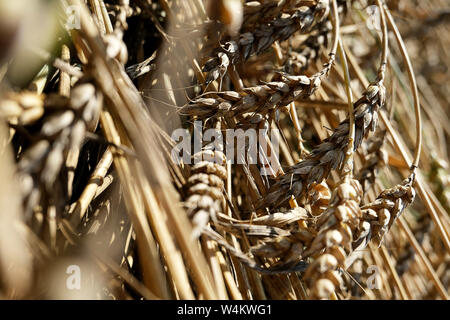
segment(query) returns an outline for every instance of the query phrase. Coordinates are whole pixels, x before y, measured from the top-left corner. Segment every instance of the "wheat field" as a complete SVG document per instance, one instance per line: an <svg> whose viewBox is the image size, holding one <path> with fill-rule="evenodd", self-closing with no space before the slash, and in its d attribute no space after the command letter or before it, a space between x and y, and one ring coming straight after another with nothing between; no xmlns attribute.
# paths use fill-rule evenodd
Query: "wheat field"
<svg viewBox="0 0 450 320"><path fill-rule="evenodd" d="M396 0L44 0L0 1L0 299L227 300L445 300L449 299L450 263L450 110L449 3L444 0L418 1Z"/></svg>

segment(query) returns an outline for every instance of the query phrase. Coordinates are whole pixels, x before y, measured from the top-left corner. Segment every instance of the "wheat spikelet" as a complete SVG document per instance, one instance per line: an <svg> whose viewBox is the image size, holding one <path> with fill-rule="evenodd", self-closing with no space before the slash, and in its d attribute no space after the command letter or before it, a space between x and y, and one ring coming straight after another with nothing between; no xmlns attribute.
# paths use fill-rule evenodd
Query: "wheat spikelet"
<svg viewBox="0 0 450 320"><path fill-rule="evenodd" d="M310 211L312 216L319 216L326 210L330 203L331 197L331 192L326 182L322 181L321 183L313 183L310 187L307 193L307 198L306 203L308 203L311 209Z"/></svg>
<svg viewBox="0 0 450 320"><path fill-rule="evenodd" d="M270 228L261 228L260 230L265 230L261 233L257 232L252 235L262 236L264 240L258 245L252 246L247 254L240 251L232 246L221 236L216 232L209 228L204 229L204 234L215 240L215 241L228 250L228 252L237 258L241 262L248 267L257 271L263 274L281 274L305 271L307 264L301 258L304 246L303 242L309 243L313 238L314 235L304 230L297 230L293 229L285 235L268 238L269 233L268 230L276 230L272 227ZM253 255L262 258L276 258L277 262L269 266L256 261ZM238 229L241 231L246 231L251 236L254 230L258 230L257 226L248 225Z"/></svg>
<svg viewBox="0 0 450 320"><path fill-rule="evenodd" d="M253 218L249 220L238 220L222 214L219 214L220 219L227 222L231 222L235 224L244 224L261 225L278 227L282 227L290 224L300 220L304 220L308 218L309 214L305 208L298 207L285 211L279 212L275 212L268 215L264 215Z"/></svg>
<svg viewBox="0 0 450 320"><path fill-rule="evenodd" d="M37 93L25 91L18 93L9 90L2 98L0 102L0 113L10 124L23 126L32 124L42 117L44 113L44 104L45 96Z"/></svg>

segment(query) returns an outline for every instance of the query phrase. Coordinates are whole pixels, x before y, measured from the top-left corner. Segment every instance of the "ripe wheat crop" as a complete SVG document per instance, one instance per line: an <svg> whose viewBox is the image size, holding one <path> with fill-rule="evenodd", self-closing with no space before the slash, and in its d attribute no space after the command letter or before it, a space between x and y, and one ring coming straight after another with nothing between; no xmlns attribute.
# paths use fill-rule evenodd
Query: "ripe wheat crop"
<svg viewBox="0 0 450 320"><path fill-rule="evenodd" d="M446 1L336 0L44 0L0 1L0 299L279 299L300 300L449 299L450 176L449 59L446 49L450 44ZM67 273L79 267L88 276L76 291L68 289Z"/></svg>

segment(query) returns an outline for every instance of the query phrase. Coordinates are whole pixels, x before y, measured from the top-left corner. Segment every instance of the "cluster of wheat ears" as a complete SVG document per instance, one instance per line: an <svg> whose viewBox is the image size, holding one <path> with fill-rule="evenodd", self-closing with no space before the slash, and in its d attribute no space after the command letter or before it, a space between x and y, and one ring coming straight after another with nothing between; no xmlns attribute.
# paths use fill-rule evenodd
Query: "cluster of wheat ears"
<svg viewBox="0 0 450 320"><path fill-rule="evenodd" d="M448 299L450 237L449 106L449 29L445 1L271 0L102 0L18 1L0 0L0 118L1 122L0 209L0 298L51 299L393 299ZM226 143L218 147L206 142L189 155L189 163L175 158L173 131L182 128L191 133L211 129L220 134L230 129L262 129L268 148L258 148L258 163L248 163L245 157L230 160ZM278 135L279 153L268 137Z"/></svg>

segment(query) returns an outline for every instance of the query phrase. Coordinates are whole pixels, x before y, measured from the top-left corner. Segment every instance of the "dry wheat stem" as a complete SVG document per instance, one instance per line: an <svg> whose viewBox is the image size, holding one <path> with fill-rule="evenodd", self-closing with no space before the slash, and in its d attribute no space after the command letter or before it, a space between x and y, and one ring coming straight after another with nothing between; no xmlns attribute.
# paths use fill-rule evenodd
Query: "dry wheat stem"
<svg viewBox="0 0 450 320"><path fill-rule="evenodd" d="M445 300L449 300L450 298L446 290L439 279L439 278L434 271L430 262L423 251L420 245L417 241L404 220L403 217L400 217L399 222L400 227L406 234L408 238L414 249L424 264L429 275L435 286L436 287L441 298Z"/></svg>
<svg viewBox="0 0 450 320"><path fill-rule="evenodd" d="M165 180L166 170L158 170L155 166L159 167L161 162L157 153L149 153L145 150L151 150L154 143L154 132L146 126L143 120L150 117L144 113L143 117L135 117L144 112L144 104L136 89L124 75L123 66L119 66L117 61L106 59L105 46L102 42L95 27L89 19L87 11L83 8L81 16L81 30L87 42L93 51L99 53L95 66L92 70L95 74L95 78L100 84L104 93L108 95L115 94L110 89L111 83L117 92L110 100L115 102L111 106L114 113L120 115L120 119L136 146L136 150L145 169L145 174L151 183L159 183L165 187L156 188L160 202L166 211L178 242L190 265L194 280L206 298L214 298L215 294L212 285L212 277L204 259L188 234L190 230L189 225L179 208L175 207L176 201L170 199L174 194L162 193L164 188L172 188ZM101 76L97 73L101 70L105 70ZM76 0L77 5L81 4Z"/></svg>
<svg viewBox="0 0 450 320"><path fill-rule="evenodd" d="M407 50L393 18L385 4L384 4L382 12L382 17L384 17L384 13L386 13L388 22L393 31L401 52L403 58L406 64L409 79L412 93L413 93L415 114L416 120L416 145L413 159L412 166L417 167L419 163L420 156L422 143L422 122L421 118L419 96L417 87L416 80L414 73Z"/></svg>

